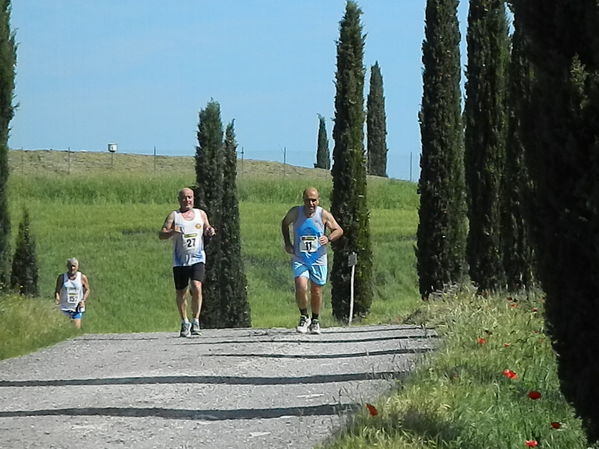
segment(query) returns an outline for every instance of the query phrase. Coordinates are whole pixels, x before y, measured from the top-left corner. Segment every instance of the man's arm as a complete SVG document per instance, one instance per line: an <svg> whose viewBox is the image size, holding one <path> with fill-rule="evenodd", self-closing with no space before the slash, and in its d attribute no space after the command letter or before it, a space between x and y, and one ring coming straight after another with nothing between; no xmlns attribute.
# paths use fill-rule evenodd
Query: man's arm
<svg viewBox="0 0 599 449"><path fill-rule="evenodd" d="M82 302L86 301L88 298L91 292L88 279L86 275L82 274L81 273L81 278L83 289L83 293L84 291Z"/></svg>
<svg viewBox="0 0 599 449"><path fill-rule="evenodd" d="M175 213L173 210L167 217L161 229L158 234L159 239L164 240L169 239L175 232L179 231L175 229L174 222Z"/></svg>
<svg viewBox="0 0 599 449"><path fill-rule="evenodd" d="M330 231L328 236L321 236L319 240L321 244L326 244L330 242L334 241L338 239L342 236L344 232L333 216L329 211L323 210L323 221L325 225Z"/></svg>
<svg viewBox="0 0 599 449"><path fill-rule="evenodd" d="M204 224L205 222L204 229L204 235L211 237L215 235L216 234L216 230L211 226L209 222L208 217L205 211L201 210L201 213Z"/></svg>
<svg viewBox="0 0 599 449"><path fill-rule="evenodd" d="M293 244L291 240L289 227L297 218L297 207L292 207L288 212L283 219L281 223L281 230L284 241L285 251L290 254L293 254L294 252Z"/></svg>

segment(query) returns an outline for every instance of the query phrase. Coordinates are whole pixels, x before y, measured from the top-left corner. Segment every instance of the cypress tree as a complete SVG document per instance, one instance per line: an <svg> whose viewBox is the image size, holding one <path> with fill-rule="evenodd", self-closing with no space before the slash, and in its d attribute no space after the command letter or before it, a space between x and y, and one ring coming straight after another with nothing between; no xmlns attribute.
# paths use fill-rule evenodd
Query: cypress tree
<svg viewBox="0 0 599 449"><path fill-rule="evenodd" d="M337 58L334 137L333 164L332 172L333 186L331 197L331 212L344 230L344 236L333 243L334 256L331 274L333 315L339 320L347 320L350 308L351 268L347 262L351 253L357 253L357 263L355 271L353 316L363 316L367 314L371 306L373 294L372 283L372 255L369 230L369 214L367 206L366 162L364 148L364 77L363 54L365 37L362 33L362 25L360 19L362 12L356 3L351 0L347 2L344 16L340 23L340 37L337 43Z"/></svg>
<svg viewBox="0 0 599 449"><path fill-rule="evenodd" d="M367 144L368 166L368 173L371 175L387 177L387 150L386 137L387 133L386 124L385 104L383 80L378 61L371 68L371 72L369 94L367 100Z"/></svg>
<svg viewBox="0 0 599 449"><path fill-rule="evenodd" d="M217 231L215 236L206 240L206 275L203 287L203 304L200 319L201 326L206 328L223 327L224 318L222 314L223 307L219 284L219 274L221 259L221 245L222 235L220 231L222 224L222 212L221 208L223 187L223 130L219 104L212 99L204 109L200 111L197 138L199 144L196 148L195 163L196 173L195 204L206 211L211 224Z"/></svg>
<svg viewBox="0 0 599 449"><path fill-rule="evenodd" d="M317 142L317 154L315 168L330 169L330 159L329 144L326 129L325 120L323 116L319 114L319 128Z"/></svg>
<svg viewBox="0 0 599 449"><path fill-rule="evenodd" d="M12 289L22 295L33 296L39 296L38 279L38 265L36 253L36 244L30 229L30 217L26 208L23 213L23 217L19 227L16 243L16 248L12 262L11 279L10 285Z"/></svg>
<svg viewBox="0 0 599 449"><path fill-rule="evenodd" d="M451 285L461 283L466 275L466 237L467 233L463 137L461 116L460 65L460 34L457 13L458 0L428 0L426 8L425 40L423 44L423 100L419 118L420 122L422 147L421 172L419 183L420 202L416 252L420 292L423 298L436 291L442 291Z"/></svg>
<svg viewBox="0 0 599 449"><path fill-rule="evenodd" d="M553 348L557 354L558 372L562 392L581 418L591 447L599 440L599 383L599 365L597 354L599 339L599 295L599 67L597 30L599 26L599 4L590 1L512 0L516 17L520 22L526 41L527 54L533 66L534 77L530 102L523 117L527 163L533 186L533 235L538 264L538 274L546 296L546 321Z"/></svg>
<svg viewBox="0 0 599 449"><path fill-rule="evenodd" d="M251 321L250 308L247 296L247 284L241 252L239 212L236 183L236 150L237 146L234 129L234 123L232 122L226 127L224 149L222 215L220 229L222 254L220 262L219 279L218 283L221 289L220 295L222 299L224 327L251 327Z"/></svg>
<svg viewBox="0 0 599 449"><path fill-rule="evenodd" d="M478 0L470 3L467 36L468 58L465 109L464 113L465 127L465 170L469 199L468 207L469 229L467 240L467 258L471 278L477 285L481 294L505 287L505 276L501 251L501 188L505 157L507 68L509 57L508 28L504 0Z"/></svg>
<svg viewBox="0 0 599 449"><path fill-rule="evenodd" d="M11 31L10 22L11 4L10 0L0 0L0 61L2 61L0 65L0 289L6 288L9 280L9 254L10 222L8 207L8 200L7 185L9 173L8 158L8 148L9 126L14 114L13 99L13 93L15 85L16 46L14 33Z"/></svg>
<svg viewBox="0 0 599 449"><path fill-rule="evenodd" d="M512 38L512 54L510 62L508 115L508 137L506 143L506 157L502 198L504 203L502 221L503 260L508 290L516 292L520 290L533 288L534 282L534 260L527 214L532 186L529 177L525 159L525 148L522 136L522 117L525 111L525 104L530 101L530 84L532 80L532 74L531 67L524 50L525 43L520 28L519 21L516 16L513 21L514 31Z"/></svg>

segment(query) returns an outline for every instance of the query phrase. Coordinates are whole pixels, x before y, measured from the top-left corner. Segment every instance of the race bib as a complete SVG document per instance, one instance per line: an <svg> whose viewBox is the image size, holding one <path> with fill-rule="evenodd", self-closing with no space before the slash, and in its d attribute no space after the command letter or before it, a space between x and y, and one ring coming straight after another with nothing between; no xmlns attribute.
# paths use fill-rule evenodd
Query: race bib
<svg viewBox="0 0 599 449"><path fill-rule="evenodd" d="M76 289L68 289L67 292L67 303L71 304L75 304L79 303L79 297L78 293Z"/></svg>
<svg viewBox="0 0 599 449"><path fill-rule="evenodd" d="M183 245L185 252L189 253L193 253L199 246L201 237L199 233L187 233L182 235L183 241Z"/></svg>
<svg viewBox="0 0 599 449"><path fill-rule="evenodd" d="M300 252L309 253L313 253L317 251L319 246L318 237L311 235L306 236L300 236Z"/></svg>

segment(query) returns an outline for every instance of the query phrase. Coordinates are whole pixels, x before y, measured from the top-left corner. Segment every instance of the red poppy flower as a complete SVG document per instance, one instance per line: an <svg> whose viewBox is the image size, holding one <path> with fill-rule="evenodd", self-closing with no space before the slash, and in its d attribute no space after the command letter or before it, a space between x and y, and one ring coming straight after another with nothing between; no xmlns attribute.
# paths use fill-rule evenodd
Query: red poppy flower
<svg viewBox="0 0 599 449"><path fill-rule="evenodd" d="M509 369L505 369L503 372L503 375L508 378L511 379L515 379L519 376L515 372Z"/></svg>
<svg viewBox="0 0 599 449"><path fill-rule="evenodd" d="M477 343L482 345L483 344L487 343L487 340L484 338L478 338L477 341Z"/></svg>
<svg viewBox="0 0 599 449"><path fill-rule="evenodd" d="M560 422L551 422L550 424L553 429L560 429L562 425L561 424Z"/></svg>
<svg viewBox="0 0 599 449"><path fill-rule="evenodd" d="M526 447L537 447L539 443L535 440L526 440L525 443Z"/></svg>
<svg viewBox="0 0 599 449"><path fill-rule="evenodd" d="M368 410L370 415L372 416L376 416L378 415L378 411L376 407L371 404L367 403L366 402L366 406Z"/></svg>
<svg viewBox="0 0 599 449"><path fill-rule="evenodd" d="M532 391L528 393L528 397L533 400L536 400L541 398L541 393L537 391Z"/></svg>

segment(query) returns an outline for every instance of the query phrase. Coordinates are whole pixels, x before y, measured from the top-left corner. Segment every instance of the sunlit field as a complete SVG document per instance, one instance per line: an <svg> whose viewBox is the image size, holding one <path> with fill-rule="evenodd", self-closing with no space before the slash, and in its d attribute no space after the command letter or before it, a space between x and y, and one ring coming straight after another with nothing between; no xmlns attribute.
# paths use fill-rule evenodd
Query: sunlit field
<svg viewBox="0 0 599 449"><path fill-rule="evenodd" d="M45 173L28 175L17 170L9 179L10 205L14 232L17 227L24 207L29 209L39 262L41 301L52 301L56 276L62 272L67 258L78 257L82 271L89 276L92 293L83 322L84 332L116 332L177 331L178 325L171 270L171 242L158 240L157 234L167 214L177 206L177 190L196 182L187 165L181 175L171 170L162 173L151 170L128 172L89 169L89 174ZM247 280L253 327L290 327L296 325L297 317L289 259L283 248L279 222L289 208L301 203L301 190L314 184L321 192L322 206L330 208L331 178L325 171L315 170L315 177L276 174L261 175L255 163L238 180L242 250ZM369 202L371 209L371 228L374 256L375 297L371 313L364 321L368 323L399 322L419 304L413 250L417 219L417 197L414 184L401 181L373 178L369 185ZM326 286L322 321L325 326L336 324L331 316L330 291ZM265 170L273 169L265 162Z"/></svg>

